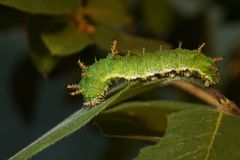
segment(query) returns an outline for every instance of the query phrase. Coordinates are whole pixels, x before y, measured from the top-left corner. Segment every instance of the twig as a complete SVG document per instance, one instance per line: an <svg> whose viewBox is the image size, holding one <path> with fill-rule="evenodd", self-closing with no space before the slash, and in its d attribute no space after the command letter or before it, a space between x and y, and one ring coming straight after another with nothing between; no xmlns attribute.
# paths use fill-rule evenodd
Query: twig
<svg viewBox="0 0 240 160"><path fill-rule="evenodd" d="M184 90L193 95L194 95L207 103L221 111L233 113L239 115L240 115L240 108L233 102L224 96L220 91L215 88L212 87L208 88L201 88L189 83L176 81L174 84L175 86Z"/></svg>

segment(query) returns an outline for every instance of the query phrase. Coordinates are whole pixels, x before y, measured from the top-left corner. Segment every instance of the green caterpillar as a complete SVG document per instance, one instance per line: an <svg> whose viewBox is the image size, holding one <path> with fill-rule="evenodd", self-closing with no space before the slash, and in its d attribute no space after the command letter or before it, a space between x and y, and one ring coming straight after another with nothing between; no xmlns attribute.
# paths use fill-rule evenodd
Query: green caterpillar
<svg viewBox="0 0 240 160"><path fill-rule="evenodd" d="M136 53L133 54L129 53L123 56L120 56L117 49L117 42L115 39L111 48L111 54L108 54L106 58L102 59L87 67L79 61L79 65L83 70L83 76L79 84L69 85L68 84L68 88L75 89L77 90L71 93L72 95L81 94L85 97L85 101L84 105L93 106L103 101L106 94L112 81L116 81L120 79L124 79L128 81L150 80L155 78L170 78L176 76L200 78L206 88L215 84L219 81L219 77L215 63L222 60L222 57L212 58L208 57L201 53L201 50L204 44L200 46L197 50L193 50L183 49L181 47L171 50L160 50L155 52L147 53L143 50L142 52Z"/></svg>

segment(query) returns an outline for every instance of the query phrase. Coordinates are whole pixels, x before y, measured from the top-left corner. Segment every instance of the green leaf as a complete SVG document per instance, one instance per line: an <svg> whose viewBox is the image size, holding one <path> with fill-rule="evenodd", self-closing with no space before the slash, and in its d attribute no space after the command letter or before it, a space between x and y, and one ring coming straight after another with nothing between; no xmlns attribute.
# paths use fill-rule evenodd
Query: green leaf
<svg viewBox="0 0 240 160"><path fill-rule="evenodd" d="M180 159L191 160L193 159L198 160L234 160L239 159L240 155L239 148L240 144L240 140L237 133L240 133L240 119L234 115L224 113L216 110L208 109L194 109L192 110L187 110L180 112L172 114L168 117L168 127L166 133L160 142L155 145L148 147L142 149L136 159L137 160L169 160L173 159L176 160Z"/></svg>
<svg viewBox="0 0 240 160"><path fill-rule="evenodd" d="M130 18L127 12L126 6L124 5L124 1L120 0L107 0L103 1L95 0L88 0L87 5L84 9L83 7L83 12L92 18L95 22L100 23L106 25L112 25L114 26L123 25L129 22L130 20Z"/></svg>
<svg viewBox="0 0 240 160"><path fill-rule="evenodd" d="M27 20L27 24L28 40L29 44L30 56L33 62L33 63L39 72L45 77L54 69L57 64L57 59L51 56L49 51L44 44L40 36L45 27L51 20L51 18L44 16L29 16Z"/></svg>
<svg viewBox="0 0 240 160"><path fill-rule="evenodd" d="M66 56L71 55L78 52L82 50L87 46L91 44L91 41L88 36L81 31L73 22L67 21L65 21L61 20L63 21L58 21L54 22L49 26L47 28L42 34L41 37L43 41L47 47L50 51L52 55L62 56Z"/></svg>
<svg viewBox="0 0 240 160"><path fill-rule="evenodd" d="M171 113L189 109L205 107L207 106L199 104L186 103L182 102L166 101L150 101L148 102L130 102L121 104L111 109L107 110L101 114L96 118L97 125L105 135L112 137L132 137L136 139L136 137L143 138L147 139L148 136L150 139L153 137L161 137L165 132L167 124L167 120L166 117Z"/></svg>
<svg viewBox="0 0 240 160"><path fill-rule="evenodd" d="M68 1L64 0L35 0L31 1L27 0L0 0L0 4L4 5L18 9L22 11L28 12L36 14L54 14L54 15L58 14L62 14L71 13L80 8L82 4L82 1L80 0L72 0Z"/></svg>
<svg viewBox="0 0 240 160"><path fill-rule="evenodd" d="M99 26L96 28L96 32L92 37L94 42L100 47L109 51L110 49L111 43L114 38L118 40L119 42L119 50L125 52L125 53L129 50L133 51L136 50L141 50L142 48L146 48L147 51L155 51L159 49L160 45L161 45L163 49L170 48L170 45L165 42L160 41L147 38L126 34L121 32L117 32L116 30L109 28L101 26Z"/></svg>
<svg viewBox="0 0 240 160"><path fill-rule="evenodd" d="M42 54L38 52L33 51L35 50L30 50L30 56L33 62L33 63L41 75L45 78L47 78L49 73L56 67L57 63L57 59L55 58L54 58L48 54L44 54L44 53ZM46 51L45 53L47 53Z"/></svg>

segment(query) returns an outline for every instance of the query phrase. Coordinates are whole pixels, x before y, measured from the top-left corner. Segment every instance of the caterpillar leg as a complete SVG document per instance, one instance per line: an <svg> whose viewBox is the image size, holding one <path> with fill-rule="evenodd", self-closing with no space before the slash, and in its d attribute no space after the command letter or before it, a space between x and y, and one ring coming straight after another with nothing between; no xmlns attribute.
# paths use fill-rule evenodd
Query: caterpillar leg
<svg viewBox="0 0 240 160"><path fill-rule="evenodd" d="M76 91L70 93L70 95L74 96L80 94L81 93L80 90L76 90Z"/></svg>
<svg viewBox="0 0 240 160"><path fill-rule="evenodd" d="M79 85L77 84L68 84L67 87L69 89L80 89Z"/></svg>
<svg viewBox="0 0 240 160"><path fill-rule="evenodd" d="M78 84L68 84L67 87L68 89L72 89L76 91L71 92L70 94L73 96L77 95L81 93L80 90L80 88Z"/></svg>

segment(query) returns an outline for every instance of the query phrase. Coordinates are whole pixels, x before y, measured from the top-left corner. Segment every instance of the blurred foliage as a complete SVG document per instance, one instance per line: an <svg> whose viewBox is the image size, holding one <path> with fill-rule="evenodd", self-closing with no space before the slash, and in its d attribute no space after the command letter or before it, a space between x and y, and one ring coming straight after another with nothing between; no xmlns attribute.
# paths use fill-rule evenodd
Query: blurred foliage
<svg viewBox="0 0 240 160"><path fill-rule="evenodd" d="M45 6L46 1L34 1L33 3L29 3L26 1L20 1L22 2L11 0L13 1L0 1L2 4L17 8L26 12L33 13L33 15L27 15L28 37L30 48L30 55L37 69L42 75L47 76L55 67L59 58L62 56L69 56L78 53L88 46L96 44L106 50L110 50L111 41L115 38L119 40L123 47L124 51L134 48L141 48L150 46L158 49L160 43L164 48L169 48L169 44L155 40L139 37L135 35L129 35L125 33L131 25L132 21L127 9L127 3L119 0L110 0L103 2L93 0L85 1L70 1L66 3L66 1L52 1ZM35 13L40 13L45 15L40 15Z"/></svg>
<svg viewBox="0 0 240 160"><path fill-rule="evenodd" d="M50 54L49 50L47 48L44 44L41 38L41 34L46 26L46 25L50 20L50 18L49 17L41 16L29 16L27 20L27 25L28 37L29 47L30 57L31 57L34 64L38 71L45 77L47 76L49 72L51 72L54 67L56 66L57 62L57 61L56 57L52 57Z"/></svg>
<svg viewBox="0 0 240 160"><path fill-rule="evenodd" d="M145 0L129 2L130 1L110 0L102 2L94 0L91 0L51 1L51 3L37 0L31 3L25 1L7 0L0 0L0 4L10 6L25 12L24 16L30 16L30 19L38 19L40 14L45 14L38 20L27 21L29 26L42 25L37 27L34 32L43 40L42 47L38 52L44 52L44 56L40 57L37 53L38 49L33 49L33 39L29 40L30 48L31 53L34 50L35 54L31 56L36 67L45 76L53 70L56 66L55 57L68 56L77 54L90 45L97 45L105 50L109 50L112 39L118 39L124 52L130 49L146 48L150 50L157 49L161 45L167 49L171 46L160 39L170 40L165 38L170 34L185 17L189 16L194 18L200 15L205 14L206 31L212 33L208 35L202 35L210 37L207 41L211 46L207 47L214 53L224 55L228 54L232 51L228 49L239 39L239 26L237 24L228 24L224 23L222 9L216 5L203 1L190 2L186 1L181 2L174 0ZM140 22L144 31L138 35L144 35L144 37L137 37L138 28L134 27ZM181 29L177 38L179 42L184 40ZM10 15L9 10L3 7L1 16L5 14ZM201 43L202 39L196 38L195 43ZM33 34L28 29L28 35ZM17 14L12 14L18 19ZM149 38L153 36L155 40ZM212 9L208 9L211 5ZM44 47L46 51L42 51ZM40 60L36 60L38 56ZM228 40L225 39L228 35ZM175 41L174 44L179 43ZM184 41L183 44L188 43Z"/></svg>
<svg viewBox="0 0 240 160"><path fill-rule="evenodd" d="M127 12L127 7L123 0L105 0L104 2L96 0L88 0L86 6L82 8L82 11L80 8L80 12L90 17L95 23L104 25L108 25L114 27L121 27L122 24L123 26L130 22L130 16Z"/></svg>
<svg viewBox="0 0 240 160"><path fill-rule="evenodd" d="M68 56L82 50L87 46L91 44L91 40L90 39L86 34L76 27L74 23L70 21L57 21L55 22L51 22L54 23L49 26L47 26L41 36L42 39L44 43L49 50L51 55L54 56Z"/></svg>
<svg viewBox="0 0 240 160"><path fill-rule="evenodd" d="M60 68L67 60L79 57L85 61L90 60L92 63L96 56L101 57L110 51L111 41L116 38L119 42L119 48L121 52L140 50L145 47L147 51L158 50L161 45L162 49L177 46L179 42L183 41L183 48L196 49L202 41L207 43L204 53L214 56L224 56L225 60L221 65L222 83L220 87L225 91L226 95L232 98L236 103L240 103L239 97L240 63L240 51L239 47L240 37L240 5L233 1L222 0L218 1L160 0L108 0L104 1L90 0L35 0L31 2L24 0L0 0L0 17L1 21L0 28L5 30L11 27L22 26L25 30L29 48L29 55L37 71L46 79L54 70L65 69L65 66ZM156 144L142 149L137 159L148 159L152 156L158 157L161 150L161 158L171 155L173 159L182 155L183 151L187 157L189 152L199 159L190 146L197 146L193 143L201 145L209 144L209 135L215 134L213 128L217 125L216 117L223 113L206 109L197 110L191 109L204 106L199 104L178 103L158 101L154 102L127 102L105 111L96 118L97 124L106 136L153 141L160 141ZM233 150L238 148L239 144L236 137L231 133L237 133L239 128L237 125L239 122L238 118L224 113L219 123L227 129L220 126L213 143L214 150L208 156L230 159L237 159L239 153ZM120 92L112 97L114 100L109 99L109 104L116 103L155 87L158 85L144 86L134 89L126 95L118 97L125 92ZM100 112L101 108L95 109L84 112L87 118L82 120L80 125L70 126L75 128L71 132L80 127ZM204 135L204 130L211 132L203 139L199 138L194 139L194 135ZM163 89L161 98L167 95L172 98ZM172 150L166 144L172 144L177 150ZM63 137L56 136L50 144ZM226 144L229 150L235 153L225 152ZM179 143L179 149L175 144L180 141L184 143ZM210 125L205 127L206 119ZM36 148L35 153L43 149ZM186 100L190 100L189 96L185 96ZM171 130L174 126L178 129ZM102 105L103 109L108 106ZM193 120L198 122L192 124ZM79 75L79 71L74 74ZM31 117L28 112L27 117ZM152 93L147 96L151 97ZM62 126L68 128L69 126Z"/></svg>
<svg viewBox="0 0 240 160"><path fill-rule="evenodd" d="M7 6L13 7L22 11L28 12L36 14L63 14L70 13L74 11L80 7L82 2L78 0L73 0L69 1L63 0L50 0L52 1L44 0L37 0L30 2L27 0L23 0L19 1L15 0L1 0L0 3Z"/></svg>
<svg viewBox="0 0 240 160"><path fill-rule="evenodd" d="M176 17L174 10L167 0L161 0L161 4L157 5L159 0L142 0L141 2L141 6L143 18L144 25L152 32L157 35L162 34L166 34L166 31L170 30L174 24L175 23L177 22L175 17Z"/></svg>
<svg viewBox="0 0 240 160"><path fill-rule="evenodd" d="M142 50L142 48L146 48L147 51L154 51L158 50L160 45L161 45L163 46L161 47L166 49L170 47L166 42L163 42L147 38L143 38L141 37L128 34L116 31L116 30L110 28L99 26L100 27L96 27L96 32L93 36L92 34L92 38L96 44L97 45L106 50L110 51L109 42L109 40L117 39L119 42L119 43L118 47L121 52L127 53L128 50L134 51L135 50Z"/></svg>

